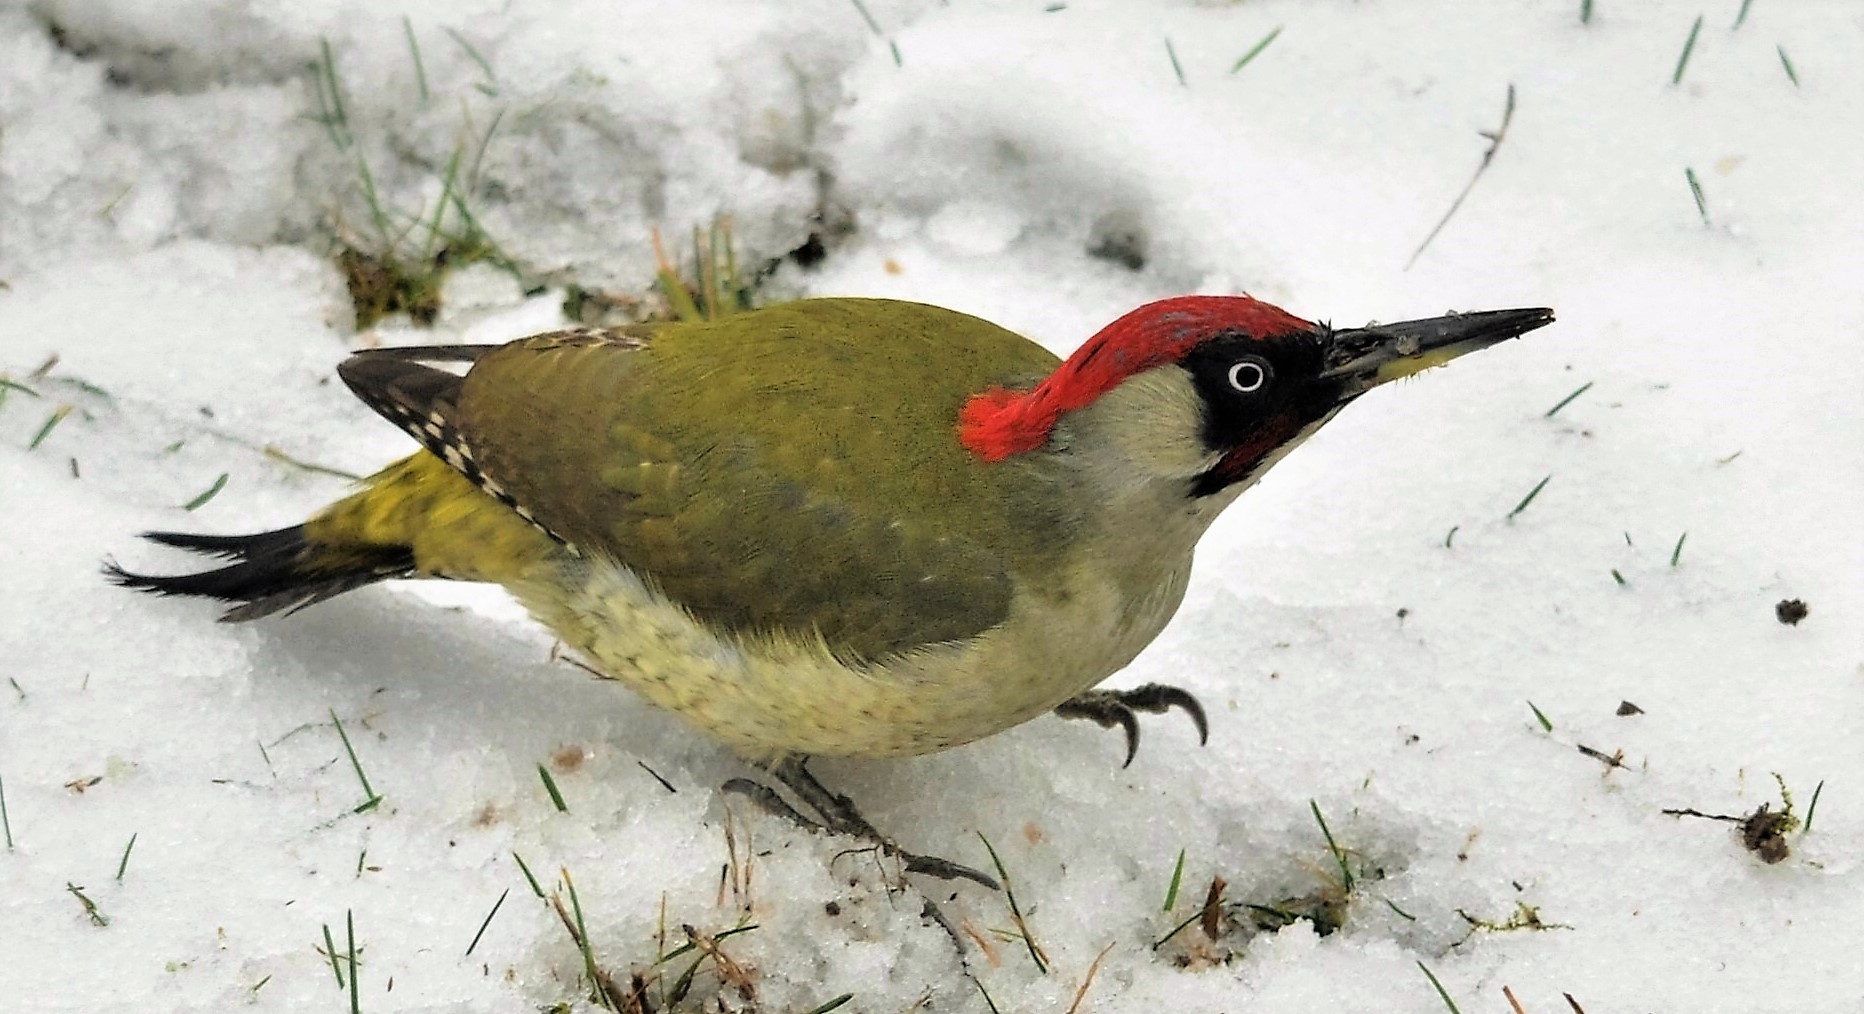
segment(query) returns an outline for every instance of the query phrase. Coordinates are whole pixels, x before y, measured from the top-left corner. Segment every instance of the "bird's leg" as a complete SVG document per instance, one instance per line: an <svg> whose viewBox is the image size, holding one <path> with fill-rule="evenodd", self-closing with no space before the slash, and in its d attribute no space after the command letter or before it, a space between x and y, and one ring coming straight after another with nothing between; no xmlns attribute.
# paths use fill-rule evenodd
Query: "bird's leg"
<svg viewBox="0 0 1864 1014"><path fill-rule="evenodd" d="M725 791L741 794L768 811L810 830L823 830L873 842L885 852L900 858L907 872L920 873L945 879L968 879L994 890L1000 887L995 879L977 870L945 859L908 852L881 834L859 814L850 798L834 792L823 785L807 770L804 757L792 756L768 765L770 773L792 791L820 819L812 819L791 806L769 787L748 779L732 779L723 786Z"/></svg>
<svg viewBox="0 0 1864 1014"><path fill-rule="evenodd" d="M1053 709L1063 719L1088 719L1105 728L1119 727L1124 731L1127 742L1127 755L1123 766L1130 766L1138 748L1140 728L1136 712L1163 714L1175 707L1185 712L1197 728L1201 746L1208 741L1208 722L1202 706L1194 696L1183 690L1169 685L1149 683L1129 690L1089 690L1070 699Z"/></svg>

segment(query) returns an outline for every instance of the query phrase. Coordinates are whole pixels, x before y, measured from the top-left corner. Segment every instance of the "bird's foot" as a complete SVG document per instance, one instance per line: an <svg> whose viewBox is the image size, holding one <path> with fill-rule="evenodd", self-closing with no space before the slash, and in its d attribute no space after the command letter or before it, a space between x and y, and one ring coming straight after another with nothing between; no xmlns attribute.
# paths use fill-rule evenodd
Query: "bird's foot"
<svg viewBox="0 0 1864 1014"><path fill-rule="evenodd" d="M804 757L789 757L767 768L773 776L791 790L815 816L808 816L791 805L770 787L751 779L734 778L724 784L723 790L744 796L763 809L809 830L825 831L872 842L886 854L897 857L907 872L924 874L944 879L967 879L993 890L1001 889L995 879L973 868L941 858L908 852L881 834L859 814L850 798L834 792L821 784L806 768Z"/></svg>
<svg viewBox="0 0 1864 1014"><path fill-rule="evenodd" d="M1188 692L1173 686L1149 683L1129 690L1089 690L1070 699L1053 709L1063 719L1088 719L1105 728L1121 728L1126 735L1127 753L1123 767L1130 766L1137 752L1140 730L1136 712L1163 714L1175 707L1185 712L1197 728L1201 746L1208 741L1208 723L1204 710L1198 700Z"/></svg>

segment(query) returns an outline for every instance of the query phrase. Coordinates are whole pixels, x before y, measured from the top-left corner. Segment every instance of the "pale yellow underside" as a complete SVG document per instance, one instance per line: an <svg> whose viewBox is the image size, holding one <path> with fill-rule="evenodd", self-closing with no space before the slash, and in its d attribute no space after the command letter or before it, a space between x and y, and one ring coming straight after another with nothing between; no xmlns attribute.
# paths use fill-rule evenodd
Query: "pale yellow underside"
<svg viewBox="0 0 1864 1014"><path fill-rule="evenodd" d="M1039 716L1126 665L1163 628L1182 598L1189 570L1188 556L1138 601L1125 601L1109 583L1078 569L1056 596L1020 595L1009 621L969 641L927 648L855 668L833 657L824 644L782 636L719 636L647 587L634 573L609 561L564 558L511 588L537 618L608 676L757 761L793 754L882 757L929 753L974 741Z"/></svg>

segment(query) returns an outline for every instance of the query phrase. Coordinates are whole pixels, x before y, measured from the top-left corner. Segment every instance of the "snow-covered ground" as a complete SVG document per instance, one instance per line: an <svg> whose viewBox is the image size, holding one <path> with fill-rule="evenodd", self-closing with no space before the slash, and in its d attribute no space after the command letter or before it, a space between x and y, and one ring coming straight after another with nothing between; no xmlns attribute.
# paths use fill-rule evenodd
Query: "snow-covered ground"
<svg viewBox="0 0 1864 1014"><path fill-rule="evenodd" d="M1602 1012L1864 1012L1864 550L1864 200L1864 10L1851 0L1252 3L820 2L6 0L0 16L0 780L9 839L0 855L0 996L12 1011L346 1010L350 920L360 1010L586 1010L585 957L528 880L581 908L594 963L623 982L640 971L656 1003L699 953L654 963L686 937L755 924L702 963L681 1009L805 1012L850 993L845 1011L1448 1011L1421 962L1464 1012ZM409 446L333 381L345 351L370 342L499 341L561 324L562 288L536 293L485 264L452 275L432 331L393 318L358 334L329 237L373 235L359 158L394 231L441 199L454 152L485 235L546 281L641 292L656 224L675 238L728 212L746 262L800 246L818 209L853 228L812 271L785 264L768 293L908 296L984 315L1064 351L1124 309L1166 293L1244 291L1345 325L1491 307L1553 305L1558 325L1358 403L1242 500L1209 536L1180 618L1117 682L1175 681L1212 706L1212 742L1199 750L1181 718L1153 719L1130 770L1115 734L1053 719L919 761L816 765L906 845L983 866L994 843L1048 972L1038 970L1001 895L936 882L899 889L883 865L718 795L743 766L666 715L550 656L550 640L499 597L468 589L378 587L278 621L224 627L207 604L134 596L102 583L101 558L159 569L190 563L134 539L145 528L242 532L294 522L347 487L265 453L366 473ZM1769 864L1732 823L1663 814L1667 807L1740 817L1780 800L1779 775L1811 830L1789 829ZM1414 266L1405 265L1480 163L1513 86L1516 106L1487 173ZM1242 929L1319 898L1345 923ZM1182 924L1224 879L1219 938ZM939 902L968 944L920 918L922 890ZM379 802L372 810L335 727L336 715ZM1789 598L1810 610L1795 627L1775 617Z"/></svg>

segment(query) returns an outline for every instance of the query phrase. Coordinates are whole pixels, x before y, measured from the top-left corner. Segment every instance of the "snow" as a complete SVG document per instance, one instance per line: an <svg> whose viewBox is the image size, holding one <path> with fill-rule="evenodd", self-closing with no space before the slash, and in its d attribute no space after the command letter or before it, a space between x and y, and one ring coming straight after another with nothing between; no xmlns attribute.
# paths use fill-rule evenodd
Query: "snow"
<svg viewBox="0 0 1864 1014"><path fill-rule="evenodd" d="M22 1012L343 1009L322 934L354 916L361 1010L588 1009L582 954L514 862L521 855L548 893L572 876L597 963L624 981L694 928L713 935L747 919L759 927L719 943L756 987L750 1002L706 963L684 1008L807 1011L846 993L861 1010L1067 1011L1104 948L1080 1010L1443 1012L1421 961L1464 1010L1584 1010L1856 1012L1861 1008L1863 641L1864 421L1857 350L1864 327L1864 114L1858 9L1834 4L1696 4L1534 3L918 3L837 2L511 3L48 0L0 4L0 371L18 385L1 405L0 775L12 845L0 853L0 993ZM1501 306L1555 306L1556 326L1362 400L1291 457L1212 530L1180 618L1116 683L1175 682L1203 696L1214 728L1202 750L1180 716L1148 719L1138 761L1122 771L1117 735L1045 718L973 746L909 762L821 762L815 770L907 846L983 866L989 836L1051 970L1036 970L999 895L932 882L900 890L883 866L714 792L744 766L667 716L549 656L550 640L496 592L406 585L366 590L281 621L217 626L207 605L130 596L99 580L101 558L163 569L181 561L133 537L147 528L243 532L295 522L347 486L264 453L366 473L408 448L333 379L345 351L372 342L499 341L562 324L560 287L537 294L482 265L454 275L433 331L394 318L359 334L329 254L331 229L371 232L354 162L363 158L387 208L431 208L453 152L472 154L488 131L475 206L490 237L553 282L640 291L656 224L674 238L728 211L747 264L799 246L818 211L855 227L817 269L781 268L770 292L911 297L981 314L1064 351L1126 308L1175 291L1244 291L1343 324ZM1222 876L1228 899L1271 905L1340 890L1311 800L1360 875L1341 930L1164 937ZM1802 818L1823 782L1814 828L1768 865L1725 823L1663 815L1665 807L1741 816L1778 799L1777 772ZM1518 106L1490 169L1413 268L1404 265L1479 163L1512 83ZM341 76L352 146L336 146L311 83L325 41ZM381 802L372 810L330 719L336 714ZM921 920L922 892L988 946ZM1526 904L1552 929L1474 929L1461 913L1502 926ZM1680 85L1670 79L1697 14L1706 18ZM1184 884L1174 912L1160 911L1180 849ZM1277 26L1279 37L1235 75L1232 63ZM1811 614L1787 627L1774 605L1796 597ZM569 808L553 807L537 767L547 765Z"/></svg>

